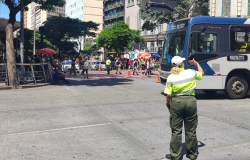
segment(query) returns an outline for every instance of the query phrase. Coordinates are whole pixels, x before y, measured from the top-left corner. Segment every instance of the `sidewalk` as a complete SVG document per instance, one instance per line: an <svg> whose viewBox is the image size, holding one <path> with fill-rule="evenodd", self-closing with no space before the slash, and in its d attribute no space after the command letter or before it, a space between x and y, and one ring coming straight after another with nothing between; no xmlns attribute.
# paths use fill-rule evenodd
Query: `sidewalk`
<svg viewBox="0 0 250 160"><path fill-rule="evenodd" d="M51 83L37 83L36 85L32 83L30 84L20 85L20 89L30 88L41 87L51 85ZM4 83L0 83L0 90L10 90L13 88L9 86L5 86L5 84Z"/></svg>

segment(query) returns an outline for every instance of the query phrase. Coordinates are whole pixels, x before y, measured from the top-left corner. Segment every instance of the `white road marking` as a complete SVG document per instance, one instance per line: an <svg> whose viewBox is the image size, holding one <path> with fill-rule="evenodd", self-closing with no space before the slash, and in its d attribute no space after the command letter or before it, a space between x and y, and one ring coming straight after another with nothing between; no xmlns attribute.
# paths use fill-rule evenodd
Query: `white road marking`
<svg viewBox="0 0 250 160"><path fill-rule="evenodd" d="M103 126L111 124L112 123L106 123L102 124L98 124L92 125L81 126L71 127L65 128L51 129L47 130L35 131L27 132L15 133L3 135L0 135L0 137L4 136L8 136L21 135L27 134L40 133L47 132L56 131L65 130L76 129L83 128L94 127Z"/></svg>

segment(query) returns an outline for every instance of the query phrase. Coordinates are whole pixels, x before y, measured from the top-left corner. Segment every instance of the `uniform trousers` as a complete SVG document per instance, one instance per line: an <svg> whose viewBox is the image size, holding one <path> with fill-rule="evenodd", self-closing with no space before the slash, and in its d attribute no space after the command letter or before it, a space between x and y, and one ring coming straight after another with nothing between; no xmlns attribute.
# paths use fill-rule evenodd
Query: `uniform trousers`
<svg viewBox="0 0 250 160"><path fill-rule="evenodd" d="M183 124L184 122L185 134L185 143L186 151L190 159L194 159L197 158L197 141L196 130L198 123L197 106L197 102L195 97L193 96L175 96L177 97L172 97L172 99L170 107L170 125L172 132L170 144L170 153L173 160L179 160L182 156L182 130Z"/></svg>

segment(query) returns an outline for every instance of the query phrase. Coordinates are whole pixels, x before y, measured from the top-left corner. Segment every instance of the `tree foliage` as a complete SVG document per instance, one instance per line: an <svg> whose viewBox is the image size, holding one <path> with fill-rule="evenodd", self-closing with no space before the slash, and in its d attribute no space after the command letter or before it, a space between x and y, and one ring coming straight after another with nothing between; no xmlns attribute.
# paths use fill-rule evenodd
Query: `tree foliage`
<svg viewBox="0 0 250 160"><path fill-rule="evenodd" d="M134 40L134 37L133 32L129 27L124 21L118 21L120 22L116 22L110 27L108 27L98 35L97 41L97 45L100 45L98 46L103 47L109 50L114 50L119 53L124 52L127 47L128 49L129 44Z"/></svg>
<svg viewBox="0 0 250 160"><path fill-rule="evenodd" d="M173 12L161 11L149 11L151 12L145 11L143 10L142 5L141 3L138 4L140 8L140 12L141 16L144 21L144 23L142 27L142 30L150 30L152 31L159 25L157 24L170 23L176 20L184 18L193 17L200 15L209 15L209 0L176 0L175 10L177 10Z"/></svg>
<svg viewBox="0 0 250 160"><path fill-rule="evenodd" d="M34 31L26 28L24 28L24 55L33 55L33 51L34 37ZM36 32L36 42L35 40L36 45L36 49L42 49L41 37L41 33L40 32ZM17 34L16 38L14 38L14 47L16 51L19 50L20 46L20 31L21 33L20 29L19 32ZM50 48L55 50L56 49L51 43L51 42L46 39L43 39L43 46L47 47L45 48Z"/></svg>
<svg viewBox="0 0 250 160"><path fill-rule="evenodd" d="M132 30L133 38L133 39L129 44L127 48L128 50L132 50L133 49L132 45L135 44L142 44L146 42L145 38L141 36L139 35L141 35L141 31L139 30Z"/></svg>
<svg viewBox="0 0 250 160"><path fill-rule="evenodd" d="M51 43L57 47L59 51L59 55L69 56L75 58L79 56L83 51L82 50L82 44L84 37L88 36L93 37L97 36L96 35L95 31L97 30L99 25L91 21L87 22L84 22L78 19L74 19L67 17L51 17L45 22L44 23L45 31L44 33L46 38L51 41Z"/></svg>
<svg viewBox="0 0 250 160"><path fill-rule="evenodd" d="M21 11L21 5L22 3L24 8L26 9L28 8L24 6L26 6L32 2L34 2L41 6L39 7L44 10L53 10L54 8L54 6L64 6L65 4L65 0L45 0L47 1L41 0L0 0L0 1L8 7L10 12L9 14L9 18L8 23L6 27L6 50L7 64L8 74L8 78L10 85L14 89L18 88L16 72L16 63L14 51L13 34L13 28L14 24L16 21L16 14L20 11Z"/></svg>

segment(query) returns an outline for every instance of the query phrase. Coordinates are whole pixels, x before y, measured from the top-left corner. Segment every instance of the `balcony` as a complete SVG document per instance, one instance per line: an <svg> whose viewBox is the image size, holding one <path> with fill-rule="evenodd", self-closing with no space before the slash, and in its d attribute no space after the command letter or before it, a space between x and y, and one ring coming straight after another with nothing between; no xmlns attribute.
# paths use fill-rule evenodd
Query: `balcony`
<svg viewBox="0 0 250 160"><path fill-rule="evenodd" d="M148 46L147 51L153 53L157 53L159 49L158 47L149 47Z"/></svg>
<svg viewBox="0 0 250 160"><path fill-rule="evenodd" d="M108 11L113 9L116 8L124 6L124 2L119 2L121 3L117 3L115 4L109 5L106 7L105 7L104 11Z"/></svg>
<svg viewBox="0 0 250 160"><path fill-rule="evenodd" d="M105 21L115 19L120 18L124 16L124 15L123 11L122 13L117 13L115 16L111 15L113 16L109 16L109 15L104 17L105 19Z"/></svg>

